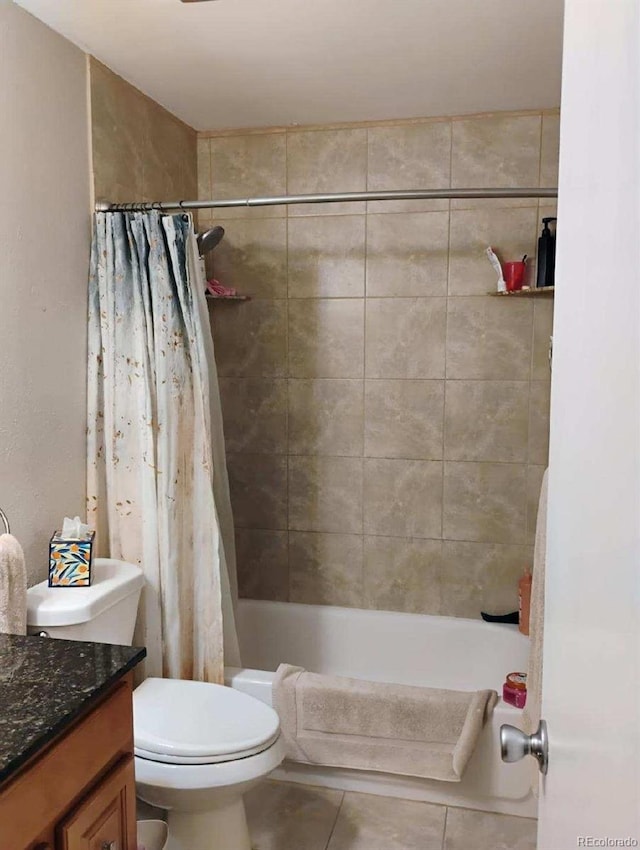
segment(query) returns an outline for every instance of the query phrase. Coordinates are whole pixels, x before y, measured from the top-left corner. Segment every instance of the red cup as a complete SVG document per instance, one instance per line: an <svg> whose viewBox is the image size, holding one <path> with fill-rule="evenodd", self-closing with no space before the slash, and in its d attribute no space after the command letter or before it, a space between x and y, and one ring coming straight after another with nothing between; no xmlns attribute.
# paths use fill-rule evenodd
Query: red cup
<svg viewBox="0 0 640 850"><path fill-rule="evenodd" d="M522 261L517 261L515 262L507 262L503 263L503 270L507 291L514 291L522 289L524 281L526 267L526 263Z"/></svg>

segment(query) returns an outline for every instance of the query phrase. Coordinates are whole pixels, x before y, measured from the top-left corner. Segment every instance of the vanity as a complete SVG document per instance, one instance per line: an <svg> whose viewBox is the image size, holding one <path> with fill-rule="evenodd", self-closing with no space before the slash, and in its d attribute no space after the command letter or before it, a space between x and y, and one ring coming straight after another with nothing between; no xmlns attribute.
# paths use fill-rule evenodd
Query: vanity
<svg viewBox="0 0 640 850"><path fill-rule="evenodd" d="M133 669L147 653L141 648L23 636L0 635L0 850L136 850L136 802L134 776L132 703Z"/></svg>

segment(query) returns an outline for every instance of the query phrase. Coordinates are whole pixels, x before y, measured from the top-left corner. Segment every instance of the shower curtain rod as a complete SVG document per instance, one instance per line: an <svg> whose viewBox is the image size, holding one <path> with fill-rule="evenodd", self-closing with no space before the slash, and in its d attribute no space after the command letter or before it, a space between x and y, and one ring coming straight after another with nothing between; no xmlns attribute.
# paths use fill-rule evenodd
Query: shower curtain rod
<svg viewBox="0 0 640 850"><path fill-rule="evenodd" d="M261 197L241 199L156 202L111 203L105 202L96 203L95 212L116 212L192 210L238 207L256 207L276 205L310 204L367 201L422 200L453 199L557 198L557 188L482 188L456 189L444 188L442 189L377 191Z"/></svg>

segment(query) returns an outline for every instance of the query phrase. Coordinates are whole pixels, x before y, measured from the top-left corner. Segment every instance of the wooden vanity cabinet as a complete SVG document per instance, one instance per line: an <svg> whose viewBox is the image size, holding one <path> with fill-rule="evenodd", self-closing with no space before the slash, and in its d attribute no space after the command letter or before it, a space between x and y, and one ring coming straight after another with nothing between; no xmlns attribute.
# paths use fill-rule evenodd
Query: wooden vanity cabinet
<svg viewBox="0 0 640 850"><path fill-rule="evenodd" d="M37 754L13 777L0 787L0 850L136 850L136 809L133 754L132 677L128 673L96 704L76 720L74 724Z"/></svg>
<svg viewBox="0 0 640 850"><path fill-rule="evenodd" d="M57 829L58 837L57 845L58 850L117 850L135 848L135 787L133 758L128 758L119 763L95 789L91 791L73 812Z"/></svg>

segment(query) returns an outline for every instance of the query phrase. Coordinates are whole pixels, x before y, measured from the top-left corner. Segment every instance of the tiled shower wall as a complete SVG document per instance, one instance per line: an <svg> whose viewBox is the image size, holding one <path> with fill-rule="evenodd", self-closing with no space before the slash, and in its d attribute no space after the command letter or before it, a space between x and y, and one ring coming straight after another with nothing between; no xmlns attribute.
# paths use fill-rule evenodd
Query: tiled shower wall
<svg viewBox="0 0 640 850"><path fill-rule="evenodd" d="M517 580L531 560L537 498L548 449L549 397L548 349L553 301L488 297L496 279L483 251L490 243L505 261L530 256L532 271L540 219L555 207L526 199L380 202L235 209L201 217L201 227L214 220L226 228L226 237L209 258L209 271L221 281L253 296L250 302L213 303L212 309L237 539L240 594L245 597L476 617L481 610L503 611L517 608ZM543 112L321 128L199 134L199 193L202 198L435 187L557 185L558 112Z"/></svg>

